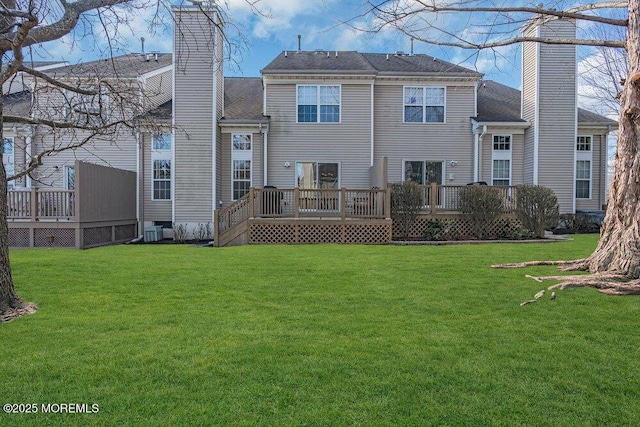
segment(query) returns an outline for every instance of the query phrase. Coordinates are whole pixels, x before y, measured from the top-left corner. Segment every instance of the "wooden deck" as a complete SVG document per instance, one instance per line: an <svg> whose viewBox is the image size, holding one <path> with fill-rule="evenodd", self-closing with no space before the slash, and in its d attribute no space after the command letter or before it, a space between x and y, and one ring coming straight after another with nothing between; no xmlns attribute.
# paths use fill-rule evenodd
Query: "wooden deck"
<svg viewBox="0 0 640 427"><path fill-rule="evenodd" d="M9 247L67 247L80 249L126 241L135 238L137 234L136 203L136 173L86 163L77 161L75 165L76 175L76 190L63 190L35 188L26 190L9 190L8 195L8 209Z"/></svg>
<svg viewBox="0 0 640 427"><path fill-rule="evenodd" d="M301 189L251 188L249 193L227 208L214 212L214 241L216 246L277 243L362 243L376 244L387 243L392 239L393 225L391 218L391 194L389 189L323 189L313 190ZM459 190L467 186L443 186L432 184L421 187L423 203L418 226L431 219L461 217L457 209ZM499 187L504 199L505 216L512 216L515 209L515 187Z"/></svg>

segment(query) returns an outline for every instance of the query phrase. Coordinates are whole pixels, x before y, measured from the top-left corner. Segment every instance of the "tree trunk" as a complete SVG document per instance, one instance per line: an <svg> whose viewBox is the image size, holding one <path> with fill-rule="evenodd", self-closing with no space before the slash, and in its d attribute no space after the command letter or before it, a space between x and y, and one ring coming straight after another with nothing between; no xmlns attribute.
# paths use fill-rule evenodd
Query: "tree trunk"
<svg viewBox="0 0 640 427"><path fill-rule="evenodd" d="M0 149L0 322L11 319L16 316L29 306L15 293L9 259L9 252L8 231L7 216L8 212L7 193L8 189L6 171L2 162L2 154ZM3 101L0 96L0 124L3 124L2 115ZM2 126L0 126L0 141L3 141L3 133Z"/></svg>
<svg viewBox="0 0 640 427"><path fill-rule="evenodd" d="M625 82L621 98L618 139L614 175L609 193L606 216L602 226L601 237L597 248L587 261L589 271L593 273L609 272L623 275L632 278L640 278L640 109L640 0L629 0L629 20L627 34L627 49L629 57L629 74Z"/></svg>

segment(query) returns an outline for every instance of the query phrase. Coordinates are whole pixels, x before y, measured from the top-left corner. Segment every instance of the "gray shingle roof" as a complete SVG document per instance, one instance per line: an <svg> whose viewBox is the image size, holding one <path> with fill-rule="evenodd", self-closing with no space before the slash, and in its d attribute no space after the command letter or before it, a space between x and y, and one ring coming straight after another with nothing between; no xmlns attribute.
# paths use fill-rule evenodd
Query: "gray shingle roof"
<svg viewBox="0 0 640 427"><path fill-rule="evenodd" d="M520 115L521 105L521 91L493 81L487 80L482 82L478 90L478 98L477 102L478 114L474 119L480 122L524 122ZM589 124L617 125L617 122L606 117L578 107L578 124Z"/></svg>
<svg viewBox="0 0 640 427"><path fill-rule="evenodd" d="M11 94L4 96L3 101L4 105L3 114L8 115L22 117L29 117L31 110L31 91L22 91Z"/></svg>
<svg viewBox="0 0 640 427"><path fill-rule="evenodd" d="M229 121L234 120L265 120L263 113L263 87L261 78L248 78L236 77L230 78L228 77L224 79L225 88L224 101L224 115L223 120Z"/></svg>
<svg viewBox="0 0 640 427"><path fill-rule="evenodd" d="M264 74L281 73L285 72L304 73L317 72L356 73L375 73L375 69L359 52L352 51L336 51L290 51L286 52L282 52L261 71Z"/></svg>
<svg viewBox="0 0 640 427"><path fill-rule="evenodd" d="M301 74L318 72L331 73L347 73L380 74L388 73L403 74L432 74L449 73L462 74L472 77L480 77L481 73L425 55L402 55L378 53L361 53L353 51L305 51L299 52L293 51L280 54L261 71L264 75L279 73L297 73Z"/></svg>
<svg viewBox="0 0 640 427"><path fill-rule="evenodd" d="M157 55L157 61L154 54L149 54L146 56L136 53L87 62L69 65L45 71L48 74L57 78L64 77L80 77L84 76L119 77L123 78L130 77L137 77L144 74L173 64L172 54L166 53L161 53Z"/></svg>
<svg viewBox="0 0 640 427"><path fill-rule="evenodd" d="M368 53L362 53L362 55L379 73L391 73L414 74L426 73L430 74L451 73L462 74L480 77L482 74L464 67L457 65L426 55L408 55L404 54L400 55L392 54Z"/></svg>

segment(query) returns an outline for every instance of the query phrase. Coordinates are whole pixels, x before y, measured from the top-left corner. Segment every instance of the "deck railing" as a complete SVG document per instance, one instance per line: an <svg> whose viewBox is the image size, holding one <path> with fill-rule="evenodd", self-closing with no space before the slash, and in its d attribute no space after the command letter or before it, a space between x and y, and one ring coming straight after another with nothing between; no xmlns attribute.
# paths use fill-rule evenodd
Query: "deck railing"
<svg viewBox="0 0 640 427"><path fill-rule="evenodd" d="M389 218L390 214L388 191L376 189L369 190L357 189L301 189L297 188L291 189L284 189L267 188L263 189L251 189L249 193L250 217L259 218L299 218L303 217L338 218Z"/></svg>
<svg viewBox="0 0 640 427"><path fill-rule="evenodd" d="M8 219L13 220L30 220L34 221L47 220L74 220L76 216L75 190L44 190L35 188L30 190L9 190L7 199L8 205Z"/></svg>
<svg viewBox="0 0 640 427"><path fill-rule="evenodd" d="M454 214L459 212L458 204L460 191L469 187L466 185L446 185L431 184L420 186L423 192L422 201L423 199L422 209L423 213L433 214L442 213L450 213ZM504 209L504 214L514 214L516 207L517 187L513 186L492 186L491 188L495 189L500 192L503 199Z"/></svg>

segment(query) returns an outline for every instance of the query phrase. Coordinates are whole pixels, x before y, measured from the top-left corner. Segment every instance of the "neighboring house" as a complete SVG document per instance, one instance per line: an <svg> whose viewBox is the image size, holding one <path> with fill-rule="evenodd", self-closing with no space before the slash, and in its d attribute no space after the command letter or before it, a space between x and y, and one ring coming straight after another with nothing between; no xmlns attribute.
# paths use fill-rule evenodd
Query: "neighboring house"
<svg viewBox="0 0 640 427"><path fill-rule="evenodd" d="M351 51L285 51L264 66L261 78L224 78L222 74L222 37L218 26L212 31L209 20L219 19L214 9L205 14L197 7L175 7L174 55L133 55L56 69L54 75L75 78L108 73L110 69L129 70L125 77L137 85L147 102L135 111L138 116L138 128L115 141L93 144L85 149L48 158L40 174L40 182L57 188L67 186L70 161L79 159L138 172L137 192L139 233L147 226L163 226L170 237L170 228L179 225L192 230L212 222L213 211L230 206L253 188L273 186L283 189L369 189L408 179L424 184L461 185L481 181L498 186L539 183L556 191L562 213L602 209L605 203L606 149L608 133L618 127L616 122L576 107L576 47L530 44L523 46L523 92L482 78L482 74L426 55L395 53L363 53ZM524 32L541 32L546 37L575 37L575 24L568 19L525 27ZM34 145L51 143L36 131L32 135Z"/></svg>

